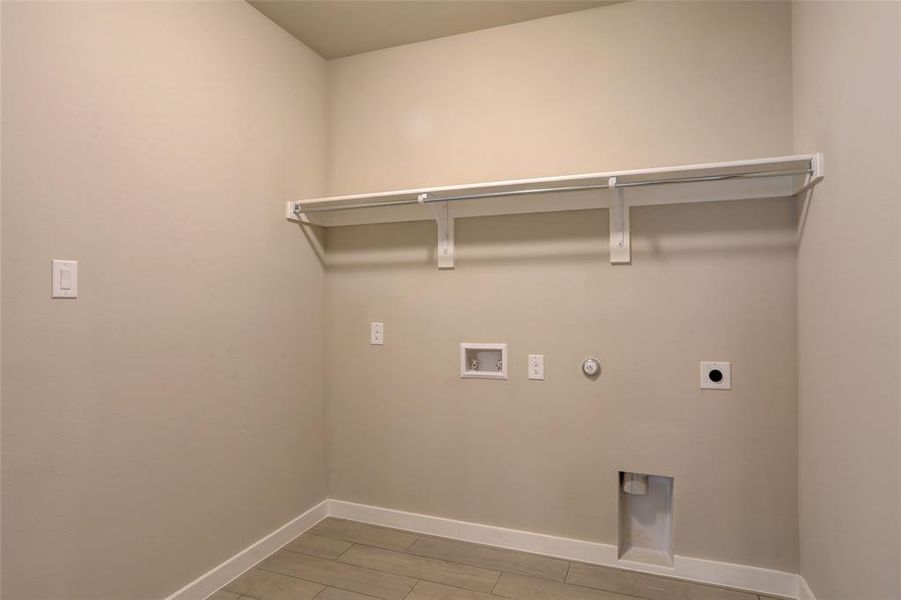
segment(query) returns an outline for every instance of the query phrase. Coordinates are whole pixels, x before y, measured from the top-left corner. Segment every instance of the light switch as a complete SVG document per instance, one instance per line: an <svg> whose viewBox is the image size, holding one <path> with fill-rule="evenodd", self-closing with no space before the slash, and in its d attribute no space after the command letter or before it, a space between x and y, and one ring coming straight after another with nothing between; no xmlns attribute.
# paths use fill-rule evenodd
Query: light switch
<svg viewBox="0 0 901 600"><path fill-rule="evenodd" d="M77 269L78 265L77 261L53 259L52 262L52 298L77 298Z"/></svg>
<svg viewBox="0 0 901 600"><path fill-rule="evenodd" d="M380 322L371 322L371 330L370 345L384 345L384 324Z"/></svg>

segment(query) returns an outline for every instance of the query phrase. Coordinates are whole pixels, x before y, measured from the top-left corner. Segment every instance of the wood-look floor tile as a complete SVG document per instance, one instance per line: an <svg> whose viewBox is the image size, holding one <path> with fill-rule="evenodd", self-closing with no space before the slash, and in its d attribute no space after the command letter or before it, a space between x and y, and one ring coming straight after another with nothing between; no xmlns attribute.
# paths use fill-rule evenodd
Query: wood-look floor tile
<svg viewBox="0 0 901 600"><path fill-rule="evenodd" d="M310 533L325 537L398 551L405 551L416 541L417 536L411 533L394 529L379 527L351 521L327 518L311 529Z"/></svg>
<svg viewBox="0 0 901 600"><path fill-rule="evenodd" d="M325 585L378 597L387 600L401 600L414 586L417 580L406 577L372 570L331 560L324 559L286 550L282 550L260 563L259 568L276 572Z"/></svg>
<svg viewBox="0 0 901 600"><path fill-rule="evenodd" d="M320 557L334 559L351 547L352 543L341 540L315 535L316 534L306 533L299 536L287 544L285 548L293 551Z"/></svg>
<svg viewBox="0 0 901 600"><path fill-rule="evenodd" d="M500 576L500 572L492 570L399 552L359 545L354 545L340 557L340 561L381 571L385 571L410 577L467 589L487 592L491 590Z"/></svg>
<svg viewBox="0 0 901 600"><path fill-rule="evenodd" d="M256 600L311 600L324 589L324 585L313 583L278 573L254 568L248 571L227 585L225 589L231 592L252 597Z"/></svg>
<svg viewBox="0 0 901 600"><path fill-rule="evenodd" d="M207 600L239 600L240 595L224 590L219 590L212 595L207 598Z"/></svg>
<svg viewBox="0 0 901 600"><path fill-rule="evenodd" d="M637 596L651 600L757 600L756 594L694 583L676 579L606 567L572 562L566 581L572 584Z"/></svg>
<svg viewBox="0 0 901 600"><path fill-rule="evenodd" d="M568 561L555 558L443 538L424 536L418 539L408 551L412 554L506 572L562 582L566 575Z"/></svg>
<svg viewBox="0 0 901 600"><path fill-rule="evenodd" d="M501 600L497 597L487 593L463 589L446 585L425 581L419 581L405 600Z"/></svg>
<svg viewBox="0 0 901 600"><path fill-rule="evenodd" d="M582 587L565 583L506 573L503 573L493 593L498 596L528 600L635 600L634 597L613 592Z"/></svg>
<svg viewBox="0 0 901 600"><path fill-rule="evenodd" d="M331 587L327 587L316 598L315 600L374 600L373 596L366 595Z"/></svg>

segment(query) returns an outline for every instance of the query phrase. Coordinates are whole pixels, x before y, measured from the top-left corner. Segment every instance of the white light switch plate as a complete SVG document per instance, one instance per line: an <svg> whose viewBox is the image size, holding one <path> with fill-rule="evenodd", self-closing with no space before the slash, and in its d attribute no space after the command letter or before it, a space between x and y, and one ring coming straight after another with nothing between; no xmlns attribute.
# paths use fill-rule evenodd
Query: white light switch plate
<svg viewBox="0 0 901 600"><path fill-rule="evenodd" d="M545 380L544 356L542 355L528 355L528 379L533 380Z"/></svg>
<svg viewBox="0 0 901 600"><path fill-rule="evenodd" d="M370 345L384 345L384 324L380 322L371 322L371 332Z"/></svg>
<svg viewBox="0 0 901 600"><path fill-rule="evenodd" d="M731 390L731 362L700 362L700 385L701 389L712 389Z"/></svg>
<svg viewBox="0 0 901 600"><path fill-rule="evenodd" d="M77 271L78 265L77 261L52 259L52 298L77 298L78 290L78 275Z"/></svg>

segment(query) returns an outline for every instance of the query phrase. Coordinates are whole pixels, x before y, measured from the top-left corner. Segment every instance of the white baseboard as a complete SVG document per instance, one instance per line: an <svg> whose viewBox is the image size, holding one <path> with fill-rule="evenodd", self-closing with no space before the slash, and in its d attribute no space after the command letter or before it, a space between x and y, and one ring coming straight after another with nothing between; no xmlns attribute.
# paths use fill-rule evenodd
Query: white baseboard
<svg viewBox="0 0 901 600"><path fill-rule="evenodd" d="M796 574L756 567L675 555L672 568L618 559L617 546L607 544L553 536L383 508L330 499L328 503L328 515L336 517L500 547L554 556L577 561L661 575L686 580L742 589L763 594L795 598L799 597L799 586L807 587ZM811 594L808 599L801 596L801 600L814 600Z"/></svg>
<svg viewBox="0 0 901 600"><path fill-rule="evenodd" d="M313 526L327 516L331 516L499 547L548 555L583 562L666 576L691 581L736 588L769 595L796 598L800 600L816 600L805 580L796 574L762 568L675 555L672 568L618 559L616 546L612 545L505 528L330 499L323 501L249 546L169 596L164 600L203 600Z"/></svg>
<svg viewBox="0 0 901 600"><path fill-rule="evenodd" d="M814 595L803 576L798 575L798 584L799 588L798 595L799 600L816 600Z"/></svg>
<svg viewBox="0 0 901 600"><path fill-rule="evenodd" d="M308 510L249 546L169 596L164 600L203 600L246 571L282 547L294 538L312 527L328 515L328 500L324 500Z"/></svg>

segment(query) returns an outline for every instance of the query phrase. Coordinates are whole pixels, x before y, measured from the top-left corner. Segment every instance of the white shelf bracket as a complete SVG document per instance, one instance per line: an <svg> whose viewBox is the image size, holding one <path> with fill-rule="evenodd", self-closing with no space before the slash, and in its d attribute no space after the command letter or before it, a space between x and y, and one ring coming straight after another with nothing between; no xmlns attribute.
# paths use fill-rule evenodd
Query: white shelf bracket
<svg viewBox="0 0 901 600"><path fill-rule="evenodd" d="M454 218L449 214L448 202L425 202L428 197L428 193L418 194L418 200L420 204L428 207L437 224L437 264L439 269L454 269Z"/></svg>
<svg viewBox="0 0 901 600"><path fill-rule="evenodd" d="M302 212L300 203L295 201L290 201L286 203L286 220L307 224L310 223L309 218Z"/></svg>
<svg viewBox="0 0 901 600"><path fill-rule="evenodd" d="M794 196L798 196L811 189L821 182L825 176L823 158L822 153L817 153L812 155L810 163L811 171L805 183L794 192Z"/></svg>
<svg viewBox="0 0 901 600"><path fill-rule="evenodd" d="M608 187L613 196L610 207L610 258L611 264L631 264L631 257L630 222L629 223L630 210L624 199L624 191L622 187L617 187L617 177L609 177L608 182Z"/></svg>

